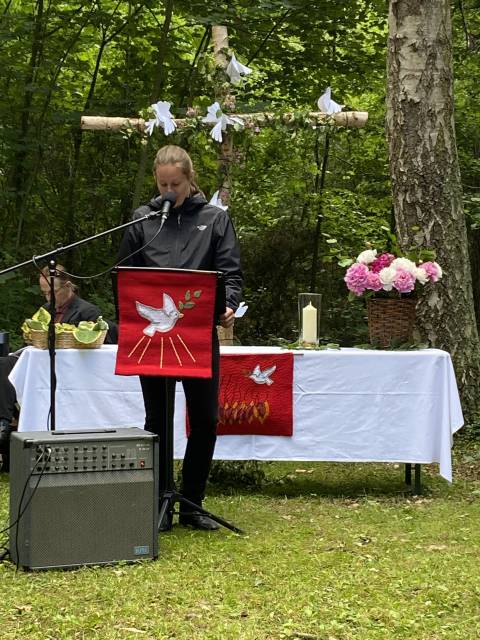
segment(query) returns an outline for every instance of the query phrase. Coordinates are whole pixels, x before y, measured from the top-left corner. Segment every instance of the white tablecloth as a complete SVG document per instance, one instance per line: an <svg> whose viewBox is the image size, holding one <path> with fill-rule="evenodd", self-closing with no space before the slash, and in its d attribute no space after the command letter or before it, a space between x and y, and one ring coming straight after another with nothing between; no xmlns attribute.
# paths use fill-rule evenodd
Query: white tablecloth
<svg viewBox="0 0 480 640"><path fill-rule="evenodd" d="M251 436L219 436L215 452L216 459L288 460L357 462L370 461L424 463L439 462L441 475L448 480L452 479L451 450L453 433L464 424L454 373L449 353L434 349L411 351L369 351L354 349L294 352L293 417L293 437ZM56 358L57 385L56 404L56 430L105 428L142 427L144 418L143 401L137 376L114 376L116 346L106 346L96 350L58 350ZM21 408L19 429L23 431L47 430L50 400L48 352L29 347L22 354L10 377L16 389ZM185 402L181 386L177 383L175 423L175 458L182 458L185 447ZM223 347L222 352L235 353L269 353L282 351L274 347Z"/></svg>

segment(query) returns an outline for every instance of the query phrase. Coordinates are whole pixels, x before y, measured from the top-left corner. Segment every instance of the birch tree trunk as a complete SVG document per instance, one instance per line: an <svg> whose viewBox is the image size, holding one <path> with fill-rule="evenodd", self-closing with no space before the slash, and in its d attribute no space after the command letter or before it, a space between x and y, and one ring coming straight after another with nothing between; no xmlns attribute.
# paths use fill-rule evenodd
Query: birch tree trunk
<svg viewBox="0 0 480 640"><path fill-rule="evenodd" d="M168 48L168 41L174 6L174 0L166 0L165 4L165 15L164 20L160 34L157 50L157 58L155 67L154 84L150 99L150 104L156 103L160 100L162 88L165 81L165 77L164 63ZM148 141L145 132L142 139L139 161L132 202L132 210L135 210L140 204L147 169L148 155ZM127 221L126 216L123 222Z"/></svg>
<svg viewBox="0 0 480 640"><path fill-rule="evenodd" d="M453 95L452 46L450 7L448 0L390 0L388 51L387 126L390 151L390 163L395 217L400 245L405 250L413 246L435 249L437 260L444 270L443 280L431 287L426 287L417 309L419 329L432 345L451 352L466 416L472 418L477 409L480 387L480 348L475 319L466 227L462 203L462 190L455 137Z"/></svg>
<svg viewBox="0 0 480 640"><path fill-rule="evenodd" d="M217 70L216 79L215 96L222 108L232 112L235 110L235 96L232 91L226 71L228 64L226 53L229 45L227 27L220 25L214 25L212 28L212 39L214 54L215 65ZM233 137L231 132L225 131L222 135L223 140L219 156L219 169L220 197L224 205L228 205L231 185L230 178L230 167L234 159Z"/></svg>

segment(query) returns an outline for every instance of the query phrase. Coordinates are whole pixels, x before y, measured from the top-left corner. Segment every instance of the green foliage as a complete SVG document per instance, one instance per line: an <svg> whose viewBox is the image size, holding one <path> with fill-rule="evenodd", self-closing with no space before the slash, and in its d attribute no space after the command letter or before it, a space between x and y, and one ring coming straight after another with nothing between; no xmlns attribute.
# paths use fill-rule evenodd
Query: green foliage
<svg viewBox="0 0 480 640"><path fill-rule="evenodd" d="M161 40L167 4L149 0L121 2L36 3L6 3L0 19L0 89L4 97L0 134L0 216L1 264L5 267L129 220L135 192L144 202L156 193L149 167L157 147L167 142L183 145L192 155L201 188L209 198L220 186L219 149L200 122L206 108L225 87L216 70L211 47L211 25L225 24L229 31L229 49L254 72L231 90L238 112L267 111L273 114L269 126L233 132L236 154L229 176L232 184L230 210L240 237L246 280L245 295L251 310L235 327L239 338L246 343L269 343L280 337L293 342L297 337L296 299L298 291L313 288L323 294L322 330L325 341L351 344L362 341L365 332L364 307L348 304L343 278L346 262L369 244L393 249L396 241L391 207L384 123L386 4L377 0L351 0L344 2L293 0L260 0L256 2L175 2L167 42ZM465 205L474 243L480 223L478 118L475 104L478 52L471 37L479 30L475 2L464 2L465 19L454 11L458 144L465 184ZM157 87L160 99L171 101L173 113L183 115L193 106L197 111L168 141L160 130L144 141L137 132L80 132L79 121L82 113L118 116L147 113ZM13 343L20 342L19 326L41 303L33 272L25 268L0 286L3 328L11 331ZM333 98L351 109L369 111L367 127L356 130L306 126L307 112L316 109L316 101L327 85L332 86ZM83 276L103 272L115 263L120 236L115 234L60 257L70 271ZM109 278L86 280L81 293L101 308L105 318L115 318ZM137 184L137 177L146 147L146 178ZM292 114L287 124L280 118L283 112ZM323 162L327 162L324 185L321 181ZM465 23L471 38L466 46Z"/></svg>

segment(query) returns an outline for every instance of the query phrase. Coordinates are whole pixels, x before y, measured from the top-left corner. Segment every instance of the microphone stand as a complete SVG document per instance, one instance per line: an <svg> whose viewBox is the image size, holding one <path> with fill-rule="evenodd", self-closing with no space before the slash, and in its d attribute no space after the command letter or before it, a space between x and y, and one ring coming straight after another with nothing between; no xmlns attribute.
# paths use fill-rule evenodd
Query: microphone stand
<svg viewBox="0 0 480 640"><path fill-rule="evenodd" d="M55 349L55 292L54 288L56 265L56 257L60 254L92 241L106 236L116 231L122 230L141 222L161 216L160 231L169 215L170 208L176 195L168 192L164 197L164 202L161 210L153 211L139 218L96 234L65 246L59 245L56 249L0 271L0 276L28 265L35 264L43 260L49 260L49 268L51 297L50 301L51 317L48 332L48 343L49 353L51 393L50 400L51 404L50 411L51 418L50 425L50 430L55 432L56 426L55 399L56 392ZM166 520L168 530L171 526L175 502L186 505L191 508L195 508L196 512L209 517L226 528L238 533L243 533L241 529L191 502L175 490L173 475L173 399L171 395L171 388L166 379L166 393L167 399L165 408L167 424L166 445L164 455L164 467L159 508L158 527Z"/></svg>
<svg viewBox="0 0 480 640"><path fill-rule="evenodd" d="M50 302L49 306L51 317L48 329L48 344L50 371L50 430L55 432L56 426L55 397L56 395L56 368L55 359L56 355L55 346L55 303L56 303L54 286L57 260L56 259L58 255L69 251L77 247L108 235L116 231L122 230L141 222L161 216L167 218L169 206L166 211L153 211L139 218L109 229L65 246L59 244L57 248L44 254L36 255L31 259L17 264L0 271L0 276L32 264L36 266L41 261L48 260L49 272L50 298ZM163 227L164 219L162 223Z"/></svg>
<svg viewBox="0 0 480 640"><path fill-rule="evenodd" d="M48 326L47 341L49 355L50 369L50 422L51 430L55 431L56 419L55 397L56 393L56 371L55 360L56 356L55 345L55 325L56 303L55 282L57 261L54 256L48 262L49 274L50 300L49 304L50 318L50 322ZM47 426L48 428L48 419Z"/></svg>

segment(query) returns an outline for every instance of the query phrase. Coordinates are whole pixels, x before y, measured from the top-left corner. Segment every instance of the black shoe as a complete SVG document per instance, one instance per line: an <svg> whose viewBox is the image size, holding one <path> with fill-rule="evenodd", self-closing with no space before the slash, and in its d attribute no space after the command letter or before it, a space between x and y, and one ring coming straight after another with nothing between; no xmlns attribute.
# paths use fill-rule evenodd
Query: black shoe
<svg viewBox="0 0 480 640"><path fill-rule="evenodd" d="M8 449L9 444L10 440L10 436L13 430L12 426L8 420L2 419L0 422L0 449Z"/></svg>
<svg viewBox="0 0 480 640"><path fill-rule="evenodd" d="M207 516L199 513L182 513L179 517L179 523L184 526L190 526L196 529L205 530L211 530L209 531L217 530L221 527L213 520Z"/></svg>

